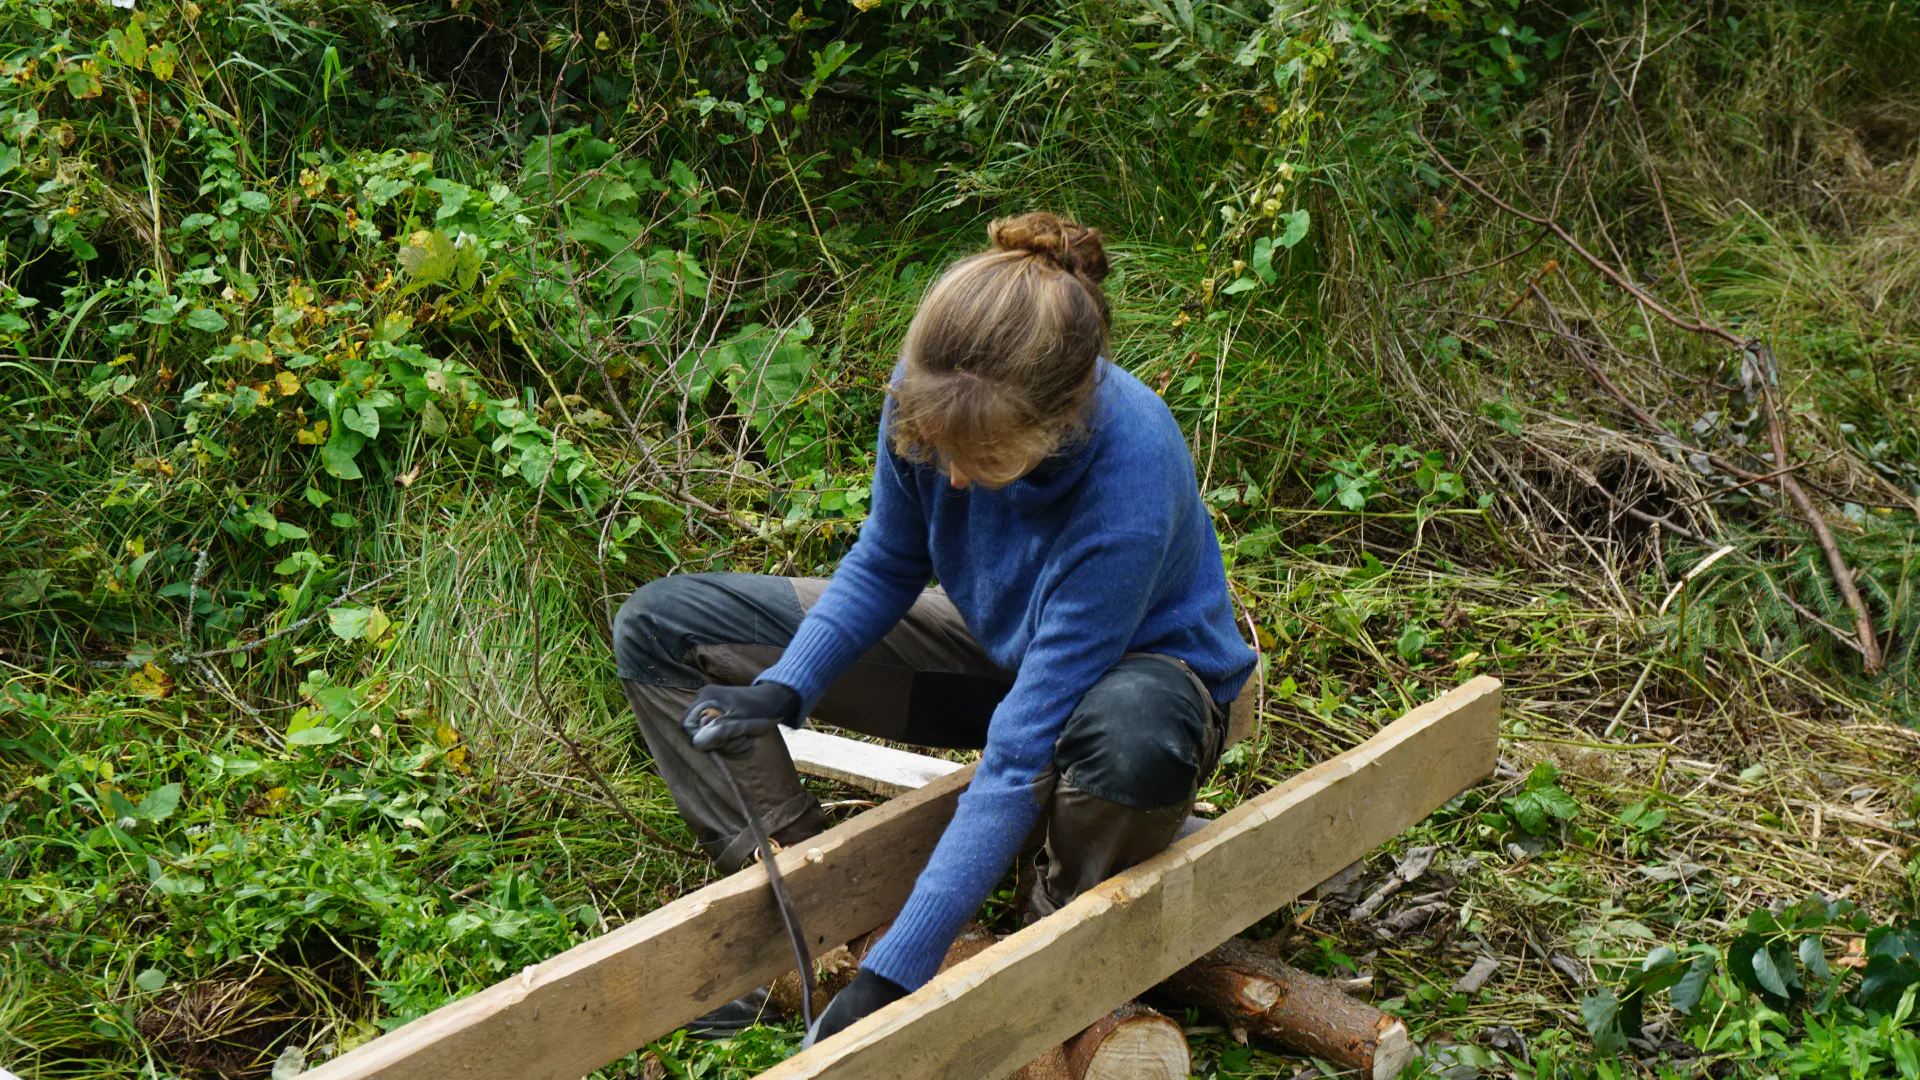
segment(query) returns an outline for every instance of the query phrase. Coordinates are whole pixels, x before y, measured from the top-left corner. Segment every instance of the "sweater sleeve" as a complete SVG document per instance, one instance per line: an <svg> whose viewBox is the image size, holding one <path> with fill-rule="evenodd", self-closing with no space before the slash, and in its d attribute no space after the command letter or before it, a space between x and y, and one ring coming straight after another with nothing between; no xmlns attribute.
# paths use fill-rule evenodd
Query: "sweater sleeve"
<svg viewBox="0 0 1920 1080"><path fill-rule="evenodd" d="M853 547L841 561L818 602L808 611L780 660L756 679L788 686L802 697L804 717L834 680L900 620L932 579L932 563L928 545L928 529L918 493L902 462L888 447L884 421L878 447L869 511Z"/></svg>
<svg viewBox="0 0 1920 1080"><path fill-rule="evenodd" d="M985 900L1033 828L1048 792L1035 787L1052 762L1055 745L1068 716L1095 682L1120 661L1145 614L1167 545L1165 537L1127 532L1106 532L1084 547L1044 600L1035 634L1020 663L1015 683L992 717L981 763L897 920L862 965L911 991L931 978L960 929Z"/></svg>

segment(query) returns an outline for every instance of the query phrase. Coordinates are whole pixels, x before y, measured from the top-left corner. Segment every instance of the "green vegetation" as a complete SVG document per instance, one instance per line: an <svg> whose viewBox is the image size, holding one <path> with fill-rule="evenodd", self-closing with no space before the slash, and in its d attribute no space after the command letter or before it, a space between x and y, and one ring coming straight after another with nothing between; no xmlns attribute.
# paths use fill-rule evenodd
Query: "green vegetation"
<svg viewBox="0 0 1920 1080"><path fill-rule="evenodd" d="M1302 965L1362 969L1432 1051L1426 1067L1525 1077L1920 1075L1914 1012L1920 753L1920 526L1920 18L1909 5L1797 0L1550 7L1503 0L1329 4L1107 0L1011 7L987 0L622 4L4 0L0 76L0 1064L27 1077L268 1075L334 1054L709 881L632 731L605 646L609 610L634 584L677 568L827 573L863 515L881 383L919 290L997 214L1050 207L1105 229L1115 256L1116 359L1158 387L1188 432L1250 630L1263 644L1264 733L1230 754L1203 800L1225 808L1475 673L1507 680L1503 769L1405 838L1437 846L1444 915L1394 931L1302 902L1263 924ZM791 1024L715 1047L664 1039L604 1075L749 1076L796 1045ZM1195 1026L1199 1076L1290 1077L1303 1063ZM1778 473L1788 466L1831 530L1885 658L1869 671L1845 591ZM1548 231L1460 185L1449 164L1525 214L1552 219L1645 295L1638 300ZM1656 306L1769 348L1753 354L1664 320ZM1479 991L1450 989L1477 955L1503 965ZM1793 460L1772 457L1768 405L1777 404Z"/></svg>

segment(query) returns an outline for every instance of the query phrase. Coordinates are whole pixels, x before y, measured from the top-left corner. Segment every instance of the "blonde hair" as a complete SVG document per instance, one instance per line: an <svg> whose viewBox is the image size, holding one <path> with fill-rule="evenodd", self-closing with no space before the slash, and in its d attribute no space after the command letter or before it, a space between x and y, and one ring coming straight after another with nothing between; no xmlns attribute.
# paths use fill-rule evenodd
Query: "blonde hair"
<svg viewBox="0 0 1920 1080"><path fill-rule="evenodd" d="M1100 287L1109 269L1100 231L1038 211L990 223L990 250L956 261L927 289L902 346L903 377L896 389L891 437L896 453L922 462L940 455L965 463L971 473L991 482L1008 480L1082 431L1110 330L1110 306Z"/></svg>

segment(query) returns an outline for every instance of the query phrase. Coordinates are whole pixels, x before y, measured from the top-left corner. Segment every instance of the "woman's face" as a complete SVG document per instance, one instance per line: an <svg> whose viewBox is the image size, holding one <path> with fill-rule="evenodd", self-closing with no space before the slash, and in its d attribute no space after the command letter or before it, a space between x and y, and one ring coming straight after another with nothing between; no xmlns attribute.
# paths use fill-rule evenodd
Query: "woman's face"
<svg viewBox="0 0 1920 1080"><path fill-rule="evenodd" d="M1046 458L1044 454L1010 465L996 461L962 461L941 450L939 459L952 487L962 491L975 484L989 490L999 490L1030 472Z"/></svg>

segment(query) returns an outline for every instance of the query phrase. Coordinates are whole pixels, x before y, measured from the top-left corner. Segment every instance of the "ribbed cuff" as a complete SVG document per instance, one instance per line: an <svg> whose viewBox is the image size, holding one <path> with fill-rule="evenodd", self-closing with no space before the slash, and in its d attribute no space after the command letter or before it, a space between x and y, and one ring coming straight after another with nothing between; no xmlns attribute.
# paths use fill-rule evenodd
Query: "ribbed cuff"
<svg viewBox="0 0 1920 1080"><path fill-rule="evenodd" d="M802 698L800 717L807 716L833 680L857 658L838 629L815 619L805 620L798 633L777 662L756 678L755 682L775 682L793 689Z"/></svg>
<svg viewBox="0 0 1920 1080"><path fill-rule="evenodd" d="M916 888L908 902L883 938L864 959L862 967L911 991L925 984L937 971L949 948L974 911L962 899L924 888Z"/></svg>

